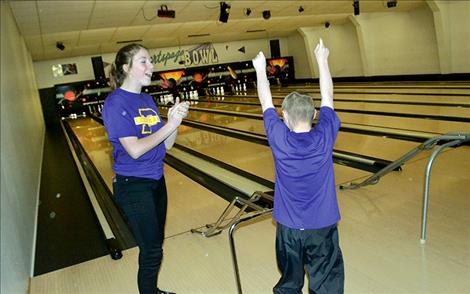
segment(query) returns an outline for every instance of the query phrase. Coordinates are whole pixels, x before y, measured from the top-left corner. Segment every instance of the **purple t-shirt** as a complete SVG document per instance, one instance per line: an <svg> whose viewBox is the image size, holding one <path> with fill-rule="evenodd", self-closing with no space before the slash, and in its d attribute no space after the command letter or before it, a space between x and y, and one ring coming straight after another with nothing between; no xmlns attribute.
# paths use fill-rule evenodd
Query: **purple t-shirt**
<svg viewBox="0 0 470 294"><path fill-rule="evenodd" d="M272 150L275 166L275 185L273 218L278 222L290 228L297 229L317 229L326 227L337 223L340 217L336 194L332 155L334 143L341 123L333 109L329 107L322 107L318 121L315 126L310 132L300 133L291 132L277 114L274 108L267 109L264 113L264 122L269 144Z"/></svg>
<svg viewBox="0 0 470 294"><path fill-rule="evenodd" d="M137 159L133 159L127 152L121 144L118 138L134 136L140 138L145 137L155 132L163 126L164 122L161 118L160 114L153 100L148 94L142 93L139 94L126 91L119 88L110 93L106 99L102 111L102 116L109 140L113 147L113 169L115 173L124 176L132 176L159 180L163 174L163 161L166 153L166 149L163 143L148 151Z"/></svg>

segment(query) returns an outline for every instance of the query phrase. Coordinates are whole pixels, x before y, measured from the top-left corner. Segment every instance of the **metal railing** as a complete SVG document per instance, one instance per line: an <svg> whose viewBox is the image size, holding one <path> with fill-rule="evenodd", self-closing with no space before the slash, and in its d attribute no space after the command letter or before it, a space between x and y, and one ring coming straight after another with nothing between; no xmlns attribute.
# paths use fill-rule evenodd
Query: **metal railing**
<svg viewBox="0 0 470 294"><path fill-rule="evenodd" d="M438 154L444 149L448 147L452 147L453 146L462 144L462 143L470 140L470 133L462 133L458 135L456 134L454 139L438 147L429 158L425 173L425 181L422 212L421 237L420 241L422 245L426 243L426 231L427 221L428 201L429 195L430 175L431 169L434 161Z"/></svg>
<svg viewBox="0 0 470 294"><path fill-rule="evenodd" d="M239 271L238 263L233 235L238 226L242 223L252 220L254 220L261 217L271 213L273 209L266 209L268 210L254 212L248 216L245 217L241 219L239 219L232 223L229 229L229 239L232 258L235 276L237 288L237 293L242 294L242 289L240 276Z"/></svg>
<svg viewBox="0 0 470 294"><path fill-rule="evenodd" d="M198 233L206 237L211 237L215 235L219 234L225 229L229 227L234 223L238 221L248 208L250 208L255 212L263 212L271 209L274 198L270 195L259 191L255 191L249 199L242 198L237 196L230 203L225 209L216 222L212 224L207 224L205 230L199 228L191 229L191 233ZM241 205L241 207L234 217L228 217L236 205ZM261 199L267 201L270 207L266 207L256 202L260 202Z"/></svg>
<svg viewBox="0 0 470 294"><path fill-rule="evenodd" d="M239 197L235 197L225 209L221 215L215 223L206 225L207 230L199 229L191 229L191 233L198 233L206 237L211 237L221 233L225 229L229 227L229 238L232 257L238 293L242 294L242 289L241 284L237 259L233 235L238 225L244 222L258 218L271 213L273 205L274 198L272 195L259 191L255 191L249 199ZM230 213L236 205L241 205L241 207L234 217L229 217ZM251 212L245 212L249 207Z"/></svg>
<svg viewBox="0 0 470 294"><path fill-rule="evenodd" d="M346 185L340 185L340 189L356 189L365 186L369 185L373 185L379 182L380 178L404 164L404 163L423 151L431 149L440 141L451 141L456 143L449 146L457 145L469 140L470 140L470 133L449 133L443 135L434 137L427 140L398 159L391 163L360 183L350 183Z"/></svg>
<svg viewBox="0 0 470 294"><path fill-rule="evenodd" d="M271 204L269 208L256 209L253 211L245 214L243 217L233 218L229 225L229 239L232 258L235 276L237 288L237 293L242 294L242 289L237 257L236 252L234 238L234 233L237 228L240 224L248 221L252 221L266 215L270 214L272 211L272 206L274 198L270 195L259 191L253 192L252 199L256 194L257 201L264 200Z"/></svg>

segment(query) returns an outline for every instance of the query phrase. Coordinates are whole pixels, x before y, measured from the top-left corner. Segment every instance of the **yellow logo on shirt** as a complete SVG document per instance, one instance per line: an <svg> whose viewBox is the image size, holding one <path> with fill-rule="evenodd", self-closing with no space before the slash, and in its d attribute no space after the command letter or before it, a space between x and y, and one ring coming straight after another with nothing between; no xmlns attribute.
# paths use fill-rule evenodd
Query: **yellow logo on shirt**
<svg viewBox="0 0 470 294"><path fill-rule="evenodd" d="M136 125L142 125L142 134L148 134L152 133L151 125L152 126L153 126L157 124L161 121L155 110L154 110L150 108L144 108L139 110L140 117L134 117L134 121Z"/></svg>

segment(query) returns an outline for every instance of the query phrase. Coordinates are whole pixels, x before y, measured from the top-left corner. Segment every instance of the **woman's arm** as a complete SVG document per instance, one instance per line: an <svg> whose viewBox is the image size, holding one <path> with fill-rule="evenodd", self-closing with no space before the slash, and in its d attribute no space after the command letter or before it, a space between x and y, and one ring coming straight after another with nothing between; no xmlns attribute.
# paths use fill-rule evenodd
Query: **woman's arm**
<svg viewBox="0 0 470 294"><path fill-rule="evenodd" d="M174 132L175 132L179 124L175 123L167 123L161 128L156 132L148 136L139 139L139 138L134 136L130 137L123 137L118 139L122 145L127 152L133 159L137 159L144 154L164 141L169 136Z"/></svg>
<svg viewBox="0 0 470 294"><path fill-rule="evenodd" d="M164 141L166 149L169 150L172 148L176 140L178 130L177 129L167 137Z"/></svg>
<svg viewBox="0 0 470 294"><path fill-rule="evenodd" d="M180 125L183 119L187 115L190 103L186 102L179 103L178 99L175 104L168 112L168 122L156 132L148 136L138 139L140 138L134 136L119 138L120 142L124 148L133 159L137 159L144 154L161 143L164 142L166 148L170 149L173 145L176 139L178 126Z"/></svg>

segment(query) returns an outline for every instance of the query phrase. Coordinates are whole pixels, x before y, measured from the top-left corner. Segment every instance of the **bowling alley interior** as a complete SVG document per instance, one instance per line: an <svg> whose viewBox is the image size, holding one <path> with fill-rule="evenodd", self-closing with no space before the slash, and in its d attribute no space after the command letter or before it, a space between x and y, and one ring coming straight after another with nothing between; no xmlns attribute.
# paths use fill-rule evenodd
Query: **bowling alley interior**
<svg viewBox="0 0 470 294"><path fill-rule="evenodd" d="M235 1L87 1L5 0L1 4L1 293L62 294L139 293L137 278L139 250L130 227L113 194L113 151L101 113L108 95L112 92L109 72L121 47L135 43L147 48L153 68L149 85L142 86L142 92L152 97L163 122L169 121L172 106L185 100L190 109L178 128L176 140L164 157L164 175L168 198L162 263L158 276L158 288L176 293L241 293L258 294L271 293L281 276L276 259L276 222L272 216L276 187L275 161L266 134L257 87L257 76L251 60L261 51L266 56L266 71L274 107L282 120L281 107L285 96L294 91L311 96L320 117L321 94L319 72L314 51L320 39L329 51L328 63L333 83L334 110L341 122L332 153L336 196L341 217L337 225L344 264L344 293L470 293L470 8L470 1L447 0ZM306 274L302 293L309 293L309 280Z"/></svg>

